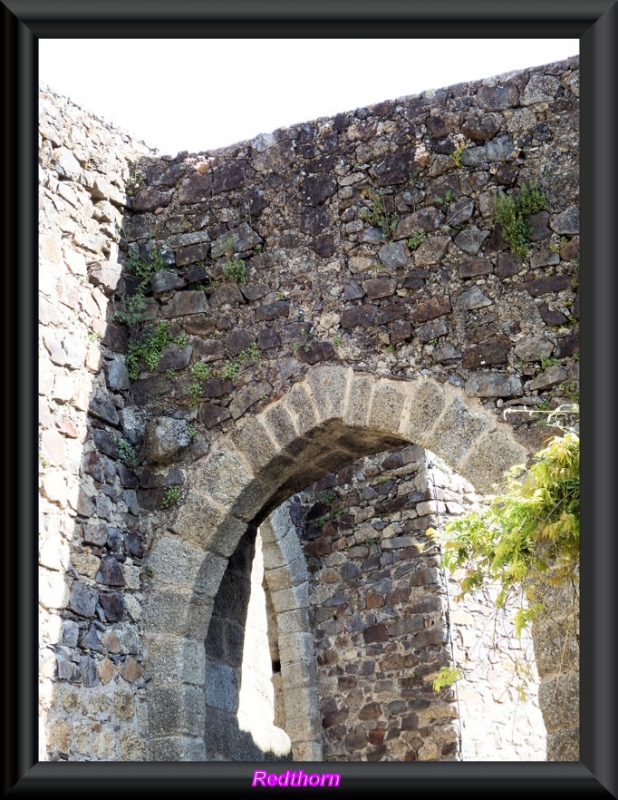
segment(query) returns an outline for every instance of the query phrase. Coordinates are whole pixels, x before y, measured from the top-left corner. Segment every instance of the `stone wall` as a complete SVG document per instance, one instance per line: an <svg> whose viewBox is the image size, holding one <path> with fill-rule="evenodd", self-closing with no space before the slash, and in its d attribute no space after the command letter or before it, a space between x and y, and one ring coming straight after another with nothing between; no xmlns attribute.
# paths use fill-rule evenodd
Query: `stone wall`
<svg viewBox="0 0 618 800"><path fill-rule="evenodd" d="M101 435L112 441L105 428L118 429L125 418L122 392L130 386L123 358L107 348L111 344L107 323L110 298L103 285L92 285L88 268L104 259L116 261L131 162L153 151L49 90L40 93L39 296L39 361L40 489L39 522L40 760L143 760L148 754L141 618L141 569L143 550L136 491L122 465L101 448Z"/></svg>
<svg viewBox="0 0 618 800"><path fill-rule="evenodd" d="M307 562L309 577L309 604L318 668L317 682L320 698L325 760L421 760L532 761L545 759L545 731L538 698L539 685L529 631L516 638L512 622L513 607L497 612L489 588L457 601L458 583L441 569L438 548L426 537L426 529L442 527L452 518L476 507L480 499L471 485L431 454L415 446L359 461L338 474L328 475L284 505L295 523ZM461 667L463 674L454 686L437 694L431 686L441 665Z"/></svg>
<svg viewBox="0 0 618 800"><path fill-rule="evenodd" d="M552 407L578 392L578 60L570 61L391 102L278 131L211 153L161 157L49 92L43 92L41 110L41 488L42 728L48 731L48 758L202 760L210 756L204 741L206 664L203 645L221 579L248 525L259 525L288 496L365 455L408 442L434 450L484 492L508 466L535 450L549 431L521 413L502 420L504 406ZM531 217L531 250L524 258L511 253L493 216L495 192L514 194L532 180L546 196L546 209ZM282 701L295 753L317 754L309 694ZM287 632L279 628L282 673L306 661L304 632L294 629L298 646L288 648Z"/></svg>

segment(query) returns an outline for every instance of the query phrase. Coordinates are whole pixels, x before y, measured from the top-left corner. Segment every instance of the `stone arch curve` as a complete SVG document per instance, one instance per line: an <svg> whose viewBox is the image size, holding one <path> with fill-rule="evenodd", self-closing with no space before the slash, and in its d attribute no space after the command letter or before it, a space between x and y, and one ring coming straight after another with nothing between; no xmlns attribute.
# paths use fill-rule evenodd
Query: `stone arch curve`
<svg viewBox="0 0 618 800"><path fill-rule="evenodd" d="M145 612L146 664L152 760L204 760L209 758L203 736L205 718L204 679L204 644L215 597L228 560L249 525L259 525L288 496L326 474L356 460L360 456L385 450L406 442L418 444L437 454L472 482L479 491L487 491L511 465L525 461L529 454L515 439L509 427L492 417L458 388L426 377L408 381L377 377L340 366L321 366L311 369L304 380L258 414L248 418L189 469L188 494L169 529L159 533L153 541L149 562L157 578L157 588L147 597ZM287 721L307 743L315 734L310 693L297 697L296 715L288 714Z"/></svg>

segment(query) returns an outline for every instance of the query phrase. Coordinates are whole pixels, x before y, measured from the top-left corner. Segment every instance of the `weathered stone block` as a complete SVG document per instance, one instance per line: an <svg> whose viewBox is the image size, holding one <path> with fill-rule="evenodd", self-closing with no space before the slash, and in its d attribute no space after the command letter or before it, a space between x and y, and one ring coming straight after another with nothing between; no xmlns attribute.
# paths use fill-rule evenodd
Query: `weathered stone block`
<svg viewBox="0 0 618 800"><path fill-rule="evenodd" d="M513 397L522 395L522 383L520 378L516 376L505 376L495 373L477 373L469 378L465 384L465 391L468 396L489 397Z"/></svg>
<svg viewBox="0 0 618 800"><path fill-rule="evenodd" d="M154 685L149 690L149 720L150 736L154 737L183 735L203 736L205 722L206 706L203 688L185 684L173 685Z"/></svg>
<svg viewBox="0 0 618 800"><path fill-rule="evenodd" d="M209 596L214 598L227 565L227 559L212 552L205 551L175 537L166 536L158 540L153 547L149 556L148 560L158 581L187 589L196 594Z"/></svg>
<svg viewBox="0 0 618 800"><path fill-rule="evenodd" d="M438 384L432 381L421 383L412 383L410 388L414 394L409 402L409 418L401 429L401 433L411 442L424 446L432 429L443 410L446 402L443 391Z"/></svg>
<svg viewBox="0 0 618 800"><path fill-rule="evenodd" d="M178 317L202 313L208 311L208 303L204 291L187 290L176 292L169 302L161 307L161 316L165 319L170 319Z"/></svg>
<svg viewBox="0 0 618 800"><path fill-rule="evenodd" d="M205 654L203 642L190 638L154 636L149 637L146 643L147 656L144 665L144 676L146 680L158 682L187 683L199 686L204 684Z"/></svg>
<svg viewBox="0 0 618 800"><path fill-rule="evenodd" d="M163 588L152 598L148 598L144 605L143 614L144 629L146 633L184 635L194 638L204 640L206 636L214 601L210 598L205 596L197 597L186 591Z"/></svg>
<svg viewBox="0 0 618 800"><path fill-rule="evenodd" d="M272 390L272 386L266 379L254 384L250 384L239 391L232 400L229 406L230 413L235 420L241 416L252 406L259 401L268 397Z"/></svg>
<svg viewBox="0 0 618 800"><path fill-rule="evenodd" d="M162 738L152 738L149 743L150 756L150 760L164 762L202 762L207 760L204 742L203 733L195 737L185 736L165 736Z"/></svg>
<svg viewBox="0 0 618 800"><path fill-rule="evenodd" d="M309 373L307 381L311 389L312 396L320 418L323 422L333 418L338 419L342 417L348 381L351 373L343 366L321 366Z"/></svg>
<svg viewBox="0 0 618 800"><path fill-rule="evenodd" d="M444 412L441 417L440 424L434 431L427 443L428 449L442 457L449 464L456 466L473 445L478 438L488 427L489 422L485 414L472 412L461 399L455 398L451 404Z"/></svg>
<svg viewBox="0 0 618 800"><path fill-rule="evenodd" d="M504 474L508 469L516 464L525 463L528 455L523 447L519 445L508 435L502 431L496 431L488 434L477 442L465 459L458 466L458 471L472 483L477 492L490 492L494 484L500 483Z"/></svg>

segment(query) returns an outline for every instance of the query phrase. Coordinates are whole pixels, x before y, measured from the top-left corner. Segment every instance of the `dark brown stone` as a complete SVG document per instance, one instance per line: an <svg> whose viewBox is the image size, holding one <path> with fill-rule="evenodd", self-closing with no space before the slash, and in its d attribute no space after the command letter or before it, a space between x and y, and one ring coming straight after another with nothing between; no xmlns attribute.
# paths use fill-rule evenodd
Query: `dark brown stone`
<svg viewBox="0 0 618 800"><path fill-rule="evenodd" d="M275 328L262 328L258 334L257 342L260 350L266 350L279 347L281 343L281 339Z"/></svg>
<svg viewBox="0 0 618 800"><path fill-rule="evenodd" d="M395 320L400 320L408 314L410 309L410 304L403 301L397 301L384 305L380 306L377 313L376 320L376 324L386 324Z"/></svg>
<svg viewBox="0 0 618 800"><path fill-rule="evenodd" d="M550 309L547 303L543 302L538 307L542 318L545 323L553 327L558 327L564 325L567 321L567 317L559 311Z"/></svg>
<svg viewBox="0 0 618 800"><path fill-rule="evenodd" d="M100 568L95 579L100 583L106 585L123 586L125 583L124 575L122 569L116 558L112 556L104 556L101 560Z"/></svg>
<svg viewBox="0 0 618 800"><path fill-rule="evenodd" d="M475 277L479 275L491 274L493 271L493 265L489 259L479 258L474 257L463 260L458 268L458 273L460 278L464 278Z"/></svg>
<svg viewBox="0 0 618 800"><path fill-rule="evenodd" d="M564 358L578 353L580 349L579 340L579 330L573 330L566 335L559 338L556 343L555 354L556 358Z"/></svg>
<svg viewBox="0 0 618 800"><path fill-rule="evenodd" d="M180 346L170 342L165 348L162 353L157 366L157 371L162 372L169 370L181 370L187 367L191 361L192 349L191 345Z"/></svg>
<svg viewBox="0 0 618 800"><path fill-rule="evenodd" d="M138 558L142 558L144 553L142 539L139 533L132 531L125 536L125 549L128 555Z"/></svg>
<svg viewBox="0 0 618 800"><path fill-rule="evenodd" d="M256 321L268 321L283 318L287 318L289 315L289 300L282 300L267 304L266 304L257 309L255 313L255 317Z"/></svg>
<svg viewBox="0 0 618 800"><path fill-rule="evenodd" d="M76 581L73 587L69 604L69 609L79 615L88 618L94 616L98 598L98 592L94 589L78 581Z"/></svg>
<svg viewBox="0 0 618 800"><path fill-rule="evenodd" d="M401 219L392 238L396 240L407 238L420 230L430 232L440 228L444 221L444 214L433 206L421 209Z"/></svg>
<svg viewBox="0 0 618 800"><path fill-rule="evenodd" d="M314 207L325 202L325 200L335 194L338 188L337 182L334 176L330 175L317 175L306 177L302 185L301 191L303 199L307 204Z"/></svg>
<svg viewBox="0 0 618 800"><path fill-rule="evenodd" d="M496 178L499 184L507 186L510 186L514 184L519 173L519 169L517 166L509 164L501 164L496 171Z"/></svg>
<svg viewBox="0 0 618 800"><path fill-rule="evenodd" d="M105 616L106 621L111 622L117 622L122 619L124 612L124 600L121 594L111 593L113 594L100 594L99 603Z"/></svg>
<svg viewBox="0 0 618 800"><path fill-rule="evenodd" d="M431 645L442 644L444 633L439 629L426 629L414 635L413 642L413 647L417 648Z"/></svg>
<svg viewBox="0 0 618 800"><path fill-rule="evenodd" d="M316 237L310 241L310 247L320 256L324 258L328 258L334 254L336 248L335 245L335 237L331 234L323 234L323 235Z"/></svg>
<svg viewBox="0 0 618 800"><path fill-rule="evenodd" d="M415 322L424 322L444 315L451 312L451 304L448 296L436 297L412 307L411 316Z"/></svg>
<svg viewBox="0 0 618 800"><path fill-rule="evenodd" d="M233 384L230 379L212 378L203 384L203 397L216 398L224 396L231 393L233 390Z"/></svg>
<svg viewBox="0 0 618 800"><path fill-rule="evenodd" d="M388 641L388 631L385 623L379 623L368 628L363 632L363 636L365 643Z"/></svg>
<svg viewBox="0 0 618 800"><path fill-rule="evenodd" d="M255 336L249 332L244 330L238 330L226 337L225 344L225 348L228 353L233 356L238 355L249 348L256 340Z"/></svg>
<svg viewBox="0 0 618 800"><path fill-rule="evenodd" d="M501 84L497 86L481 86L478 91L477 96L477 100L480 107L489 110L501 110L519 105L519 92L517 88L514 84Z"/></svg>
<svg viewBox="0 0 618 800"><path fill-rule="evenodd" d="M379 278L367 280L363 285L369 300L373 300L394 295L397 287L397 279Z"/></svg>
<svg viewBox="0 0 618 800"><path fill-rule="evenodd" d="M406 182L410 177L414 171L414 150L401 151L387 157L380 163L376 165L374 169L377 181L379 186L383 186L400 184Z"/></svg>
<svg viewBox="0 0 618 800"><path fill-rule="evenodd" d="M212 189L212 176L210 173L202 174L196 172L183 179L177 195L177 199L180 204L192 204L202 202L210 198Z"/></svg>
<svg viewBox="0 0 618 800"><path fill-rule="evenodd" d="M367 735L363 726L361 725L357 725L354 730L345 737L345 746L348 751L356 751L364 749L367 744Z"/></svg>
<svg viewBox="0 0 618 800"><path fill-rule="evenodd" d="M337 356L335 349L331 343L327 342L312 342L299 348L296 353L299 360L312 365L324 361L335 359Z"/></svg>
<svg viewBox="0 0 618 800"><path fill-rule="evenodd" d="M389 330L390 340L390 344L394 346L400 343L400 342L408 340L412 335L412 325L407 321L399 321L391 325Z"/></svg>
<svg viewBox="0 0 618 800"><path fill-rule="evenodd" d="M462 133L468 138L477 142L483 142L494 137L500 128L493 116L484 116L482 117L471 117L466 119L462 126Z"/></svg>
<svg viewBox="0 0 618 800"><path fill-rule="evenodd" d="M246 162L241 160L234 160L236 161L222 164L214 169L212 175L212 186L213 194L223 191L228 191L241 187L244 183L247 167Z"/></svg>
<svg viewBox="0 0 618 800"><path fill-rule="evenodd" d="M540 278L525 282L523 286L534 298L549 293L562 291L570 287L571 281L570 275L554 275L544 278Z"/></svg>
<svg viewBox="0 0 618 800"><path fill-rule="evenodd" d="M108 323L106 326L105 333L102 339L102 344L107 347L113 352L124 353L126 352L128 340L128 334L125 327L116 325L112 323Z"/></svg>
<svg viewBox="0 0 618 800"><path fill-rule="evenodd" d="M498 254L496 270L495 271L498 277L503 278L512 276L518 273L521 268L521 261L520 257L512 253L504 252Z"/></svg>
<svg viewBox="0 0 618 800"><path fill-rule="evenodd" d="M376 316L376 307L372 305L363 305L344 310L341 316L341 327L347 329L362 326L367 326L372 324Z"/></svg>
<svg viewBox="0 0 618 800"><path fill-rule="evenodd" d="M87 525L82 528L83 541L86 543L101 546L105 544L107 540L107 528L103 525Z"/></svg>
<svg viewBox="0 0 618 800"><path fill-rule="evenodd" d="M315 540L307 543L305 547L305 553L309 556L321 556L330 554L332 550L330 543L324 540Z"/></svg>
<svg viewBox="0 0 618 800"><path fill-rule="evenodd" d="M141 212L152 211L159 207L164 207L169 205L173 193L172 189L165 190L153 187L143 187L135 190L131 200L131 204L133 212Z"/></svg>
<svg viewBox="0 0 618 800"><path fill-rule="evenodd" d="M219 360L224 357L224 349L223 344L220 340L212 339L196 339L193 343L193 357L196 362L211 362Z"/></svg>
<svg viewBox="0 0 618 800"><path fill-rule="evenodd" d="M322 728L327 729L345 722L348 718L350 712L346 709L338 711L329 714L324 717L322 721Z"/></svg>
<svg viewBox="0 0 618 800"><path fill-rule="evenodd" d="M386 734L386 730L382 729L373 729L368 732L368 739L370 744L375 745L382 744L384 740Z"/></svg>
<svg viewBox="0 0 618 800"><path fill-rule="evenodd" d="M418 730L418 717L415 713L411 713L403 717L401 724L402 730Z"/></svg>
<svg viewBox="0 0 618 800"><path fill-rule="evenodd" d="M481 366L488 366L502 364L508 362L508 355L511 344L510 340L505 337L497 337L497 338L464 351L462 363L465 369L475 369Z"/></svg>
<svg viewBox="0 0 618 800"><path fill-rule="evenodd" d="M200 405L199 415L200 419L209 430L229 418L231 416L227 409L219 405L212 403L204 403Z"/></svg>
<svg viewBox="0 0 618 800"><path fill-rule="evenodd" d="M359 712L359 719L363 720L376 719L381 716L382 712L381 705L377 702L370 702L361 708Z"/></svg>

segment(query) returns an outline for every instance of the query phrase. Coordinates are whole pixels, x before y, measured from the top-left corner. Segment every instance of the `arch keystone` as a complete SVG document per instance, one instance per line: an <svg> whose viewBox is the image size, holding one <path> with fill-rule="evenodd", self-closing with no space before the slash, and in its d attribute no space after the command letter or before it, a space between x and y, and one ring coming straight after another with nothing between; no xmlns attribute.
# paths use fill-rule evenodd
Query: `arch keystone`
<svg viewBox="0 0 618 800"><path fill-rule="evenodd" d="M357 373L353 373L350 383L350 387L347 401L344 413L344 421L349 425L355 427L363 427L366 425L370 407L376 382L373 376L367 374Z"/></svg>
<svg viewBox="0 0 618 800"><path fill-rule="evenodd" d="M348 385L352 372L349 368L341 366L322 366L310 371L307 378L321 422L331 419L339 419L343 417Z"/></svg>

